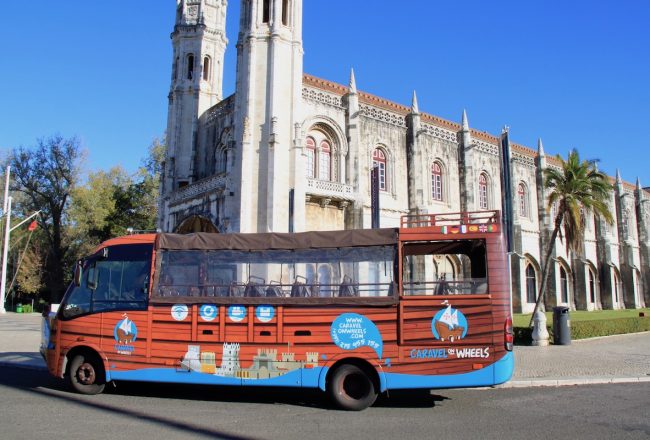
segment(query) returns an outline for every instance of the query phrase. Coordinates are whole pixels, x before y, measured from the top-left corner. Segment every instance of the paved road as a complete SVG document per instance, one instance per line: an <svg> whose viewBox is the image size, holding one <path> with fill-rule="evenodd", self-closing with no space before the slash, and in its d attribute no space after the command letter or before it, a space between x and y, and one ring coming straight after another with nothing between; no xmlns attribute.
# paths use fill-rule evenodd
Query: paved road
<svg viewBox="0 0 650 440"><path fill-rule="evenodd" d="M3 439L74 439L159 438L167 440L194 438L249 439L323 439L352 438L356 440L405 438L496 439L512 438L541 439L647 439L650 435L650 421L646 415L650 400L650 383L597 385L573 387L521 389L453 390L430 393L403 393L362 412L354 413L331 410L319 394L265 389L236 392L232 389L142 384L119 385L115 391L95 396L84 396L71 393L58 381L41 371L4 367L0 367L0 393L3 401L0 419Z"/></svg>

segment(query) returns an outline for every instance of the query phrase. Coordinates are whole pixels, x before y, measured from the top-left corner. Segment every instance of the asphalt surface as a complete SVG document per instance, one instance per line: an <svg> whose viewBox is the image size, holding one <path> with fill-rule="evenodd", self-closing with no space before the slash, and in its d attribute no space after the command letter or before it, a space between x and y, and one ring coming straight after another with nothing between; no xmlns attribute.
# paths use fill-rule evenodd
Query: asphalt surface
<svg viewBox="0 0 650 440"><path fill-rule="evenodd" d="M650 332L574 341L569 345L538 347L516 346L514 350L515 358L515 370L512 380L498 387L505 388L620 383L650 382ZM9 312L0 316L0 366L46 370L45 363L38 352L41 335L41 316L37 314L18 314Z"/></svg>
<svg viewBox="0 0 650 440"><path fill-rule="evenodd" d="M401 393L391 392L390 398L381 397L371 408L359 412L335 411L323 393L308 390L247 387L226 387L140 383L121 383L100 395L86 396L71 392L63 381L57 380L44 371L2 367L0 377L0 393L3 403L0 413L1 439L64 440L113 440L121 438L179 440L201 438L235 440L289 440L348 439L360 440L405 439L501 440L507 439L546 440L553 439L590 440L649 439L650 421L647 416L650 383L614 384L562 387L495 389L411 390Z"/></svg>

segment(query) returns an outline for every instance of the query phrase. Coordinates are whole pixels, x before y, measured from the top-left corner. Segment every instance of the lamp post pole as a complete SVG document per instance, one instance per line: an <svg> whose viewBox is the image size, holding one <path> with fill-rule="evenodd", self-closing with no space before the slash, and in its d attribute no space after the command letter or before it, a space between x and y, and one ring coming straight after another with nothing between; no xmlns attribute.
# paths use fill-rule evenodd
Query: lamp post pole
<svg viewBox="0 0 650 440"><path fill-rule="evenodd" d="M12 198L8 196L6 207L6 209L4 213L6 217L5 224L5 230L3 248L2 269L1 273L0 290L0 314L6 313L5 304L6 283L7 261L8 257L9 241L9 236L11 227L10 223L11 216L11 212Z"/></svg>

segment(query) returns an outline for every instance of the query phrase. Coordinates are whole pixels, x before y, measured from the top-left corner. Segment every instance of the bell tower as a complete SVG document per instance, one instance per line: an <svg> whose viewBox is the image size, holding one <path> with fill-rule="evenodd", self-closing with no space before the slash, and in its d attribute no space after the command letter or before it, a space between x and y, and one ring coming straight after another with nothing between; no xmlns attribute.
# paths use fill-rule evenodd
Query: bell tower
<svg viewBox="0 0 650 440"><path fill-rule="evenodd" d="M196 178L194 168L199 118L205 111L222 100L223 63L227 43L225 26L226 18L227 0L177 0L177 9L174 29L171 35L173 49L171 85L169 95L167 134L167 153L165 162L162 192L163 195L189 184Z"/></svg>
<svg viewBox="0 0 650 440"><path fill-rule="evenodd" d="M237 212L232 217L237 224L232 224L233 231L248 232L286 232L290 228L288 220L290 209L294 206L293 216L296 220L295 231L303 230L304 190L302 147L302 116L301 105L303 66L302 23L302 0L241 0L240 29L237 46L237 74L235 112L235 136L239 150L234 162L233 180L242 184L234 196L234 208Z"/></svg>

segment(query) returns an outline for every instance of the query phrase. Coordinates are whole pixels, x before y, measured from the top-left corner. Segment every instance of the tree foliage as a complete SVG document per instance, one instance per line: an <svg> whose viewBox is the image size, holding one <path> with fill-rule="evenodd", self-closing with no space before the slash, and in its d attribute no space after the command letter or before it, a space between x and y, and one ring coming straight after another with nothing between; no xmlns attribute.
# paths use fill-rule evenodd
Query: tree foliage
<svg viewBox="0 0 650 440"><path fill-rule="evenodd" d="M52 299L58 300L64 292L66 275L72 256L69 252L70 247L66 227L66 213L71 193L77 182L81 158L80 142L75 138L65 139L58 134L47 139L39 139L33 148L20 147L14 150L10 163L14 182L14 190L25 195L17 209L25 214L41 210L38 222L47 243L47 249L44 261L44 272L45 284Z"/></svg>
<svg viewBox="0 0 650 440"><path fill-rule="evenodd" d="M554 207L556 212L553 222L554 227L548 244L542 268L542 281L530 324L532 326L533 319L545 295L552 254L557 238L565 242L567 252L579 253L582 247L586 222L586 216L589 212L600 217L609 224L613 224L613 216L609 209L607 203L612 187L606 175L598 170L594 160L581 160L576 149L570 152L565 162L558 154L557 158L561 165L561 169L548 168L544 170L544 185L548 193L547 211L552 212Z"/></svg>
<svg viewBox="0 0 650 440"><path fill-rule="evenodd" d="M21 259L21 265L13 264L12 270L15 274L17 291L22 295L40 295L54 302L60 300L70 279L71 269L74 262L90 253L101 242L114 237L126 234L129 227L135 230L154 230L157 216L159 175L165 149L164 141L154 139L140 168L132 176L119 166L89 173L85 182L80 182L83 155L77 138L65 139L59 135L46 139L40 139L34 147L28 148L21 147L14 149L13 154L9 159L13 181L11 187L15 201L13 214L23 218L38 210L42 211L38 218L39 227L27 248L22 244L12 249L13 254L9 261L15 263ZM12 241L21 239L23 232L16 230L12 235Z"/></svg>

